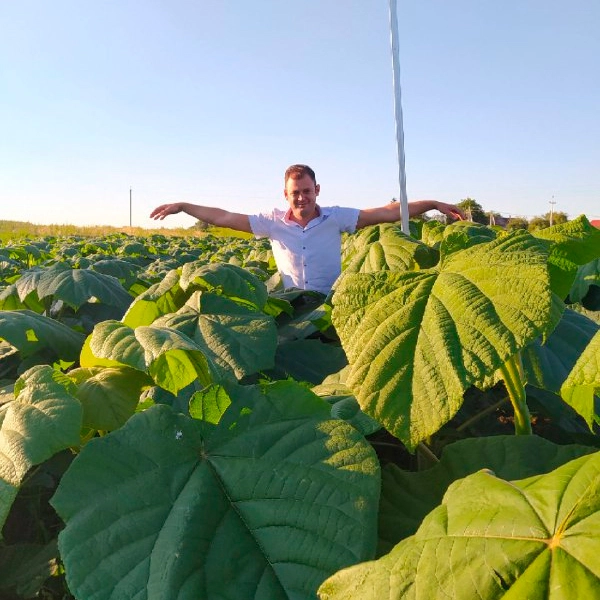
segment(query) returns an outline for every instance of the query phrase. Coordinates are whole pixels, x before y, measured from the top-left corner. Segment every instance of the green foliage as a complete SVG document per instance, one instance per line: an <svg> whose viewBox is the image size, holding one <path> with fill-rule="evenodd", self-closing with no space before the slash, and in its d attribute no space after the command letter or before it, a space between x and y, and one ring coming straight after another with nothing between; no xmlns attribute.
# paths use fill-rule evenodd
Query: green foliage
<svg viewBox="0 0 600 600"><path fill-rule="evenodd" d="M486 244L479 244L442 258L441 268L413 273L397 273L351 274L344 277L333 297L333 320L350 363L347 383L354 392L363 410L381 423L411 449L438 430L455 415L462 403L464 393L470 385L480 385L509 359L540 335L546 333L551 312L551 296L546 266L547 255L542 245L529 235L517 233Z"/></svg>
<svg viewBox="0 0 600 600"><path fill-rule="evenodd" d="M236 391L220 418L199 422L159 406L133 417L120 431L89 443L67 472L52 502L67 525L58 539L70 589L80 598L141 597L214 597L226 595L238 598L312 598L320 582L338 569L370 556L374 549L379 481L378 461L370 447L350 425L330 419L327 405L299 385L282 382L262 389L250 388Z"/></svg>
<svg viewBox="0 0 600 600"><path fill-rule="evenodd" d="M506 225L506 231L512 231L518 229L528 230L529 225L529 221L522 217L510 217Z"/></svg>
<svg viewBox="0 0 600 600"><path fill-rule="evenodd" d="M535 476L524 480L508 482L494 475L491 471L483 470L453 483L445 494L443 503L425 518L415 535L405 539L386 556L373 563L365 563L338 573L321 586L319 595L322 600L339 600L356 597L366 600L387 598L426 599L444 596L456 599L545 598L556 600L597 597L600 591L600 575L597 565L600 512L600 452L571 461L548 474Z"/></svg>
<svg viewBox="0 0 600 600"><path fill-rule="evenodd" d="M507 232L478 223L425 221L410 229L420 240L405 237L394 224L375 227L344 237L343 273L332 296L281 288L268 241L208 236L177 238L158 233L141 236L110 233L101 238L75 234L17 241L0 247L0 485L0 598L81 598L314 598L324 579L321 597L500 597L596 597L596 581L588 557L597 541L596 468L568 461L597 451L600 365L597 262L600 258L600 234L583 217L534 232ZM564 561L569 560L569 581L559 580ZM557 580L572 596L559 596ZM544 568L552 554L553 575Z"/></svg>
<svg viewBox="0 0 600 600"><path fill-rule="evenodd" d="M474 199L467 197L456 204L467 216L467 220L485 225L488 224L489 220L480 204Z"/></svg>

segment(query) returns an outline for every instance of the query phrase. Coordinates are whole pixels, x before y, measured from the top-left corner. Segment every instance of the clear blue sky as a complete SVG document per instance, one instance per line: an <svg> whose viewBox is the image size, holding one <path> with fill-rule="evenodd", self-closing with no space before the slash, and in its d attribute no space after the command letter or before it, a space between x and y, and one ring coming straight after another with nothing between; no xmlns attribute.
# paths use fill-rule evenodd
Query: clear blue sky
<svg viewBox="0 0 600 600"><path fill-rule="evenodd" d="M246 213L283 205L283 172L290 163L304 162L314 167L321 185L321 203L363 207L380 206L399 194L394 117L388 0L21 0L0 2L0 219L53 223L129 225L129 189L133 199L132 223L136 226L155 226L147 215L159 203L185 200ZM553 210L600 219L600 4L599 0L513 0L498 3L481 0L397 0L408 199L431 198L453 202L468 197L504 215L536 216ZM165 226L192 226L192 218L177 214L161 223Z"/></svg>

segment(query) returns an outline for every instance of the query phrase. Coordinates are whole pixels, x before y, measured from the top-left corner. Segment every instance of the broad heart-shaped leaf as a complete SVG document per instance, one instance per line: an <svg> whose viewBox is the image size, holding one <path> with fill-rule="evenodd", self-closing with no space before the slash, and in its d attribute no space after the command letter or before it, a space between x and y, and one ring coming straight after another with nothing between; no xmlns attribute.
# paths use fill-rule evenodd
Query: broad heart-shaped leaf
<svg viewBox="0 0 600 600"><path fill-rule="evenodd" d="M85 342L80 357L80 367L108 366L112 367L127 366L150 375L156 384L175 394L197 378L205 385L212 383L217 374L216 370L202 348L184 334L168 328L148 326L142 326L132 329L119 321L104 321L96 326Z"/></svg>
<svg viewBox="0 0 600 600"><path fill-rule="evenodd" d="M129 289L131 285L136 282L139 273L142 269L142 267L121 259L105 259L93 262L91 266L93 270L106 275L109 275L121 281L125 289Z"/></svg>
<svg viewBox="0 0 600 600"><path fill-rule="evenodd" d="M58 263L45 271L39 278L36 290L40 299L50 296L56 300L61 300L72 308L77 309L89 301L101 302L119 308L124 313L133 299L125 290L117 279L111 276L86 269L73 269L62 263Z"/></svg>
<svg viewBox="0 0 600 600"><path fill-rule="evenodd" d="M527 233L519 232L446 256L438 269L413 273L344 274L333 296L333 320L350 364L347 382L365 412L378 421L410 449L450 420L462 404L464 390L482 381L549 327L552 321L552 299L546 266L547 255L541 243Z"/></svg>
<svg viewBox="0 0 600 600"><path fill-rule="evenodd" d="M522 359L527 381L530 385L557 393L572 370L579 357L595 334L599 330L600 326L585 316L566 308L559 323L544 343L540 340L536 340L522 351Z"/></svg>
<svg viewBox="0 0 600 600"><path fill-rule="evenodd" d="M593 288L600 289L600 258L589 262L579 267L577 273L575 280L569 292L569 298L571 302L583 303L589 310L600 310L600 296ZM588 297L591 301L592 297L597 301L590 306L588 302Z"/></svg>
<svg viewBox="0 0 600 600"><path fill-rule="evenodd" d="M211 385L198 392L195 393L190 401L189 412L193 418L208 424L217 425L221 419L225 411L231 405L231 399L225 388L220 385Z"/></svg>
<svg viewBox="0 0 600 600"><path fill-rule="evenodd" d="M388 463L382 470L382 491L379 514L379 554L388 553L396 543L415 533L426 515L442 502L444 493L452 482L483 469L490 469L499 477L509 480L520 479L548 472L575 458L594 452L595 448L579 445L558 445L535 435L527 436L496 436L465 439L446 446L439 462L430 469L414 472L402 470L392 463Z"/></svg>
<svg viewBox="0 0 600 600"><path fill-rule="evenodd" d="M245 269L231 264L219 263L206 264L200 261L186 263L183 267L180 282L181 287L185 290L203 289L218 293L244 305L248 305L256 310L262 310L267 301L268 296L266 285L257 277Z"/></svg>
<svg viewBox="0 0 600 600"><path fill-rule="evenodd" d="M3 526L11 506L25 476L30 468L41 463L65 448L79 445L82 414L81 404L68 392L73 391L74 386L64 374L44 365L35 367L27 371L15 384L15 400L9 403L0 426L0 531Z"/></svg>
<svg viewBox="0 0 600 600"><path fill-rule="evenodd" d="M434 248L439 247L444 237L444 232L447 226L436 220L432 219L423 223L421 234L421 241L426 244Z"/></svg>
<svg viewBox="0 0 600 600"><path fill-rule="evenodd" d="M179 274L177 270L170 270L161 281L153 285L145 291L138 295L130 305L122 320L123 323L133 328L140 326L147 326L153 323L154 320L166 314L175 312L184 305L189 295L182 290L179 284Z"/></svg>
<svg viewBox="0 0 600 600"><path fill-rule="evenodd" d="M430 600L434 598L504 600L566 600L600 598L600 452L568 462L551 473L510 483L496 477L491 472L481 471L452 484L444 498L443 504L428 515L416 534L400 543L386 557L341 571L324 583L319 590L320 600L345 600L352 598L375 600L398 598L405 600Z"/></svg>
<svg viewBox="0 0 600 600"><path fill-rule="evenodd" d="M369 228L369 231L361 231L359 238L355 240L355 249L345 260L345 272L374 272L383 270L398 271L411 271L434 266L439 261L439 253L432 248L403 234L400 227L394 224L383 224Z"/></svg>
<svg viewBox="0 0 600 600"><path fill-rule="evenodd" d="M47 544L28 544L24 543L5 546L0 545L0 593L2 598L34 598L38 595L46 580L58 571L59 558L56 537Z"/></svg>
<svg viewBox="0 0 600 600"><path fill-rule="evenodd" d="M40 352L46 352L63 360L72 361L77 359L86 336L54 320L29 310L16 310L14 311L0 311L0 339L4 339L20 351L22 357L26 358Z"/></svg>
<svg viewBox="0 0 600 600"><path fill-rule="evenodd" d="M239 389L246 399L234 401L205 438L201 424L164 406L155 406L131 418L123 428L88 443L63 477L52 503L67 525L58 539L70 589L77 599L112 599L234 598L238 600L311 599L322 580L340 568L373 555L376 512L379 490L378 462L369 444L345 422L328 420L328 406L297 384L282 382L263 389Z"/></svg>
<svg viewBox="0 0 600 600"><path fill-rule="evenodd" d="M458 221L447 227L443 230L443 240L440 247L440 252L445 256L457 251L462 250L480 243L490 242L496 238L496 233L490 228L480 224L466 221Z"/></svg>
<svg viewBox="0 0 600 600"><path fill-rule="evenodd" d="M321 384L327 376L342 369L347 363L346 357L342 348L337 343L324 343L317 339L303 339L282 342L278 345L275 357L275 366L274 373L277 378L291 377L299 381L304 381L316 385Z"/></svg>
<svg viewBox="0 0 600 600"><path fill-rule="evenodd" d="M549 228L538 230L534 233L535 236L552 244L549 259L549 264L552 288L562 299L566 298L577 275L579 266L584 265L595 259L600 258L600 230L592 226L584 215L576 219Z"/></svg>
<svg viewBox="0 0 600 600"><path fill-rule="evenodd" d="M0 293L0 309L5 310L28 309L40 314L44 312L45 308L44 304L38 299L37 294L33 293L28 295L21 301L16 283L3 289Z"/></svg>
<svg viewBox="0 0 600 600"><path fill-rule="evenodd" d="M600 331L597 331L577 361L571 372L561 387L561 395L565 401L584 417L591 429L594 422L598 423L600 420L595 408L594 396L600 395Z"/></svg>
<svg viewBox="0 0 600 600"><path fill-rule="evenodd" d="M197 343L217 366L239 379L265 369L272 368L277 344L277 331L274 319L260 312L249 312L244 309L238 310L236 314L203 314L188 303L176 313L157 319L153 326L169 328L183 333Z"/></svg>
<svg viewBox="0 0 600 600"><path fill-rule="evenodd" d="M82 426L97 430L111 431L120 427L133 415L143 390L153 384L152 379L144 373L128 367L96 367L87 369L81 368L70 371L67 376L76 383L77 388L74 394L81 403L83 408Z"/></svg>
<svg viewBox="0 0 600 600"><path fill-rule="evenodd" d="M27 297L31 294L34 294L34 302L40 302L37 293L37 289L40 279L45 271L45 269L35 267L22 273L21 277L15 282L16 289L20 300L24 302Z"/></svg>

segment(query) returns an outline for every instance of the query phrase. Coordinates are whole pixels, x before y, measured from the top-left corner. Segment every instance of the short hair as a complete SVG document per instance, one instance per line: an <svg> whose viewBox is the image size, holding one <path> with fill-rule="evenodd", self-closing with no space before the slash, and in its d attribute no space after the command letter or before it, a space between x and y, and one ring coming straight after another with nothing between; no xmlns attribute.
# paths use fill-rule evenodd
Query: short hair
<svg viewBox="0 0 600 600"><path fill-rule="evenodd" d="M287 168L285 172L284 183L286 185L289 178L295 179L299 179L306 175L310 176L314 183L316 184L316 175L313 169L307 165L303 164L294 164Z"/></svg>

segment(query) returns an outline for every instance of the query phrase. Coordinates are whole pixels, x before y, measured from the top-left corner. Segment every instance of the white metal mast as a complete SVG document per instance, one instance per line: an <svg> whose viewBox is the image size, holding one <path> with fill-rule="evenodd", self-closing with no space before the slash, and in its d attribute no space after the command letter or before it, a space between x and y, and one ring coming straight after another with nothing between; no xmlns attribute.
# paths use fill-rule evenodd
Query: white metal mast
<svg viewBox="0 0 600 600"><path fill-rule="evenodd" d="M395 116L397 147L397 152L399 173L401 224L402 232L409 236L409 226L408 203L406 188L403 118L401 99L400 72L399 60L398 31L396 0L389 0L389 9L391 40Z"/></svg>

